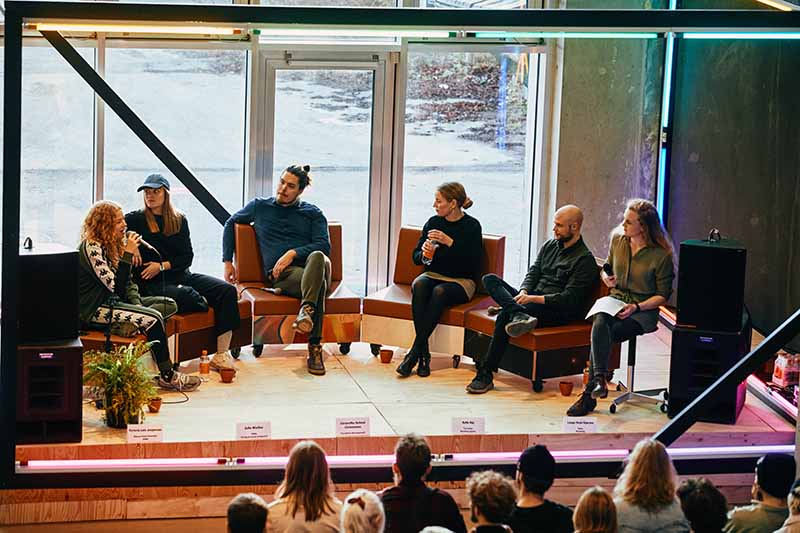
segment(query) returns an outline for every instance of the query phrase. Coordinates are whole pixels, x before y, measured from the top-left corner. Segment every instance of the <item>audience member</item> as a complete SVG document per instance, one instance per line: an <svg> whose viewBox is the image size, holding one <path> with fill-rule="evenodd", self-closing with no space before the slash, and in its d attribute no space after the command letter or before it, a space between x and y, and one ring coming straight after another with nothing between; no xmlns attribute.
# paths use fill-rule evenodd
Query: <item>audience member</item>
<svg viewBox="0 0 800 533"><path fill-rule="evenodd" d="M313 441L308 440L297 443L290 454L284 479L276 491L276 500L269 504L268 529L274 533L290 532L329 533L339 531L339 514L342 508L341 502L332 495L332 485L325 453L321 447Z"/></svg>
<svg viewBox="0 0 800 533"><path fill-rule="evenodd" d="M545 493L549 490L555 480L555 459L544 445L537 445L526 448L520 456L517 466L516 481L519 497L510 519L509 524L515 533L531 533L535 532L550 533L569 533L573 532L572 519L572 512L569 508L544 498Z"/></svg>
<svg viewBox="0 0 800 533"><path fill-rule="evenodd" d="M756 465L754 481L750 492L753 498L751 505L738 507L731 510L728 515L729 520L724 529L725 533L771 533L780 528L789 515L787 503L787 497L793 483L796 467L794 458L790 455L784 454L767 454L759 459Z"/></svg>
<svg viewBox="0 0 800 533"><path fill-rule="evenodd" d="M258 495L251 493L244 493L238 495L229 503L227 511L227 525L229 533L262 533L266 531L266 524L268 512L268 508L266 502Z"/></svg>
<svg viewBox="0 0 800 533"><path fill-rule="evenodd" d="M444 527L436 526L428 526L421 530L420 533L456 533Z"/></svg>
<svg viewBox="0 0 800 533"><path fill-rule="evenodd" d="M392 467L395 486L384 490L381 495L386 517L386 533L402 533L410 531L419 531L426 526L443 526L456 533L466 533L466 527L456 503L450 494L444 491L426 486L424 479L431 470L431 451L426 439L413 433L400 438L395 448L395 461Z"/></svg>
<svg viewBox="0 0 800 533"><path fill-rule="evenodd" d="M573 520L575 533L617 533L618 528L616 507L610 495L602 487L596 486L584 491L576 505Z"/></svg>
<svg viewBox="0 0 800 533"><path fill-rule="evenodd" d="M685 480L679 487L677 493L683 512L689 523L693 533L720 533L727 522L727 502L725 497L714 485L711 481L705 478Z"/></svg>
<svg viewBox="0 0 800 533"><path fill-rule="evenodd" d="M671 533L689 533L689 525L675 496L677 477L673 464L663 444L653 439L644 439L637 444L629 457L629 461L617 483L614 492L614 501L616 505L619 533L648 532Z"/></svg>
<svg viewBox="0 0 800 533"><path fill-rule="evenodd" d="M366 489L357 489L346 497L341 514L341 533L383 533L386 521L383 505L378 495Z"/></svg>
<svg viewBox="0 0 800 533"><path fill-rule="evenodd" d="M794 481L794 483L788 496L788 504L790 515L783 524L783 527L774 533L800 533L800 480Z"/></svg>
<svg viewBox="0 0 800 533"><path fill-rule="evenodd" d="M476 524L470 533L506 533L513 530L507 525L514 510L516 495L512 480L501 474L493 471L473 472L466 480L468 496L470 501L471 521Z"/></svg>

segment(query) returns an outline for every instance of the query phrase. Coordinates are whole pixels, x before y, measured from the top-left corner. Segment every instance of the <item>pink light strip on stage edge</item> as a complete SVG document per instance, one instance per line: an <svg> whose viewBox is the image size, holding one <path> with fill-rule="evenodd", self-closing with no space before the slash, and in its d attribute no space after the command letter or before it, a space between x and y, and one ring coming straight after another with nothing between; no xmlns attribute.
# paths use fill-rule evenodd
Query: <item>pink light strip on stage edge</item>
<svg viewBox="0 0 800 533"><path fill-rule="evenodd" d="M227 463L227 458L153 458L151 459L104 459L82 460L39 460L21 461L18 467L31 470L44 469L56 469L65 470L78 469L82 470L93 469L127 469L150 468L168 468L211 467Z"/></svg>

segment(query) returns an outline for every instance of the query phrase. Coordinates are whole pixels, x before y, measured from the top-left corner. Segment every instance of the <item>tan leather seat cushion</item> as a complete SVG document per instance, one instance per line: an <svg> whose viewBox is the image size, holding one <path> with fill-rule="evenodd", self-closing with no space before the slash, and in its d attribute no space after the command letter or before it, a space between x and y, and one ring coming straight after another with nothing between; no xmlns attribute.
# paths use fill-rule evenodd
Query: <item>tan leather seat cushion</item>
<svg viewBox="0 0 800 533"><path fill-rule="evenodd" d="M184 333L190 331L194 331L213 327L215 318L213 309L209 308L209 311L174 315L173 319L176 323L176 333ZM252 316L250 299L240 299L238 305L240 318L244 319L248 319Z"/></svg>
<svg viewBox="0 0 800 533"><path fill-rule="evenodd" d="M511 338L511 344L533 351L549 350L567 347L580 346L589 346L591 337L591 323L587 321L579 321L562 326L537 328L532 332L516 338ZM486 309L468 311L465 321L466 329L482 333L489 336L493 335L496 317L489 317Z"/></svg>
<svg viewBox="0 0 800 533"><path fill-rule="evenodd" d="M252 312L254 316L275 315L293 315L298 313L300 308L300 299L281 295L277 295L258 289L263 284L250 283L238 285L242 298L252 302ZM325 314L359 314L361 310L361 300L351 291L339 281L333 281L332 286L334 291L325 299Z"/></svg>
<svg viewBox="0 0 800 533"><path fill-rule="evenodd" d="M388 317L408 320L412 320L411 299L411 286L403 284L393 284L364 299L363 314ZM488 305L485 301L486 297L482 295L477 295L467 303L445 309L438 323L455 326L464 326L465 314L469 310L482 305Z"/></svg>
<svg viewBox="0 0 800 533"><path fill-rule="evenodd" d="M82 333L80 337L82 342L84 351L91 350L103 350L105 342L105 333L101 331L89 330ZM115 335L112 335L110 341L115 345L127 345L133 342L146 342L148 338L144 335L137 335L133 337L123 337Z"/></svg>

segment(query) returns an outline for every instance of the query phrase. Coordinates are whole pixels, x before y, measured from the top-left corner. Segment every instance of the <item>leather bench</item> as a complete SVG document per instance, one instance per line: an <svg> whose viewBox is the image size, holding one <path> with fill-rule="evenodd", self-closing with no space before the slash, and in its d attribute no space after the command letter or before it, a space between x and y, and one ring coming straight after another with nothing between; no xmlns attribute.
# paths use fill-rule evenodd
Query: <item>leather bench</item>
<svg viewBox="0 0 800 533"><path fill-rule="evenodd" d="M411 285L414 279L423 272L423 266L413 264L412 253L420 237L422 228L409 226L401 227L399 238L392 285L367 296L364 300L362 322L362 340L371 344L372 354L377 355L382 344L409 348L415 338L411 304ZM472 300L466 303L446 309L430 339L431 351L455 354L461 354L463 343L465 318L468 311L479 306L489 306L491 301L487 297L479 279L477 279L478 290ZM480 277L489 272L502 275L504 266L505 236L483 235L483 256L480 269Z"/></svg>
<svg viewBox="0 0 800 533"><path fill-rule="evenodd" d="M300 299L268 292L260 252L253 227L249 225L237 224L235 228L235 261L239 278L238 287L240 298L250 302L253 320L252 329L253 354L261 356L264 344L285 344L307 342L309 335L296 332L291 326L300 308ZM322 342L338 342L341 354L348 354L352 342L360 341L361 317L361 299L342 284L342 224L331 221L328 226L331 244L331 286L325 302L325 315L323 325Z"/></svg>
<svg viewBox="0 0 800 533"><path fill-rule="evenodd" d="M217 337L214 327L214 310L210 308L206 311L184 314L177 314L170 318L175 324L176 339L175 346L175 357L178 363L198 357L205 351L210 355L215 353L217 348ZM238 359L242 347L252 344L252 324L251 301L240 298L238 303L239 313L241 321L240 325L233 333L230 346L230 353Z"/></svg>
<svg viewBox="0 0 800 533"><path fill-rule="evenodd" d="M591 341L591 321L583 320L556 327L540 327L522 336L510 339L510 343L499 364L500 368L521 376L531 379L534 392L541 392L545 379L582 373L588 360ZM486 308L469 310L465 320L464 355L474 358L482 358L486 353L494 330L496 317L489 317ZM591 304L599 297L608 295L608 289L598 276L591 294ZM614 344L609 362L610 376L614 369L619 368L620 356L620 344Z"/></svg>

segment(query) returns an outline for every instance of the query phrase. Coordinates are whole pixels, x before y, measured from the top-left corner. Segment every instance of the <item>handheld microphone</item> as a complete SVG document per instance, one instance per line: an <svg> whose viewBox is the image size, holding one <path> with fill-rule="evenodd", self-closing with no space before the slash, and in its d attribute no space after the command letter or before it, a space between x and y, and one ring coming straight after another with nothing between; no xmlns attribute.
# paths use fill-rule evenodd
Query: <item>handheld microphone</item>
<svg viewBox="0 0 800 533"><path fill-rule="evenodd" d="M612 267L609 263L605 263L602 268L603 272L605 272L607 276L611 277L614 276L613 268Z"/></svg>
<svg viewBox="0 0 800 533"><path fill-rule="evenodd" d="M155 252L160 255L160 253L156 248L139 236L139 244L152 251ZM127 232L129 237L131 233L135 233L133 232Z"/></svg>

